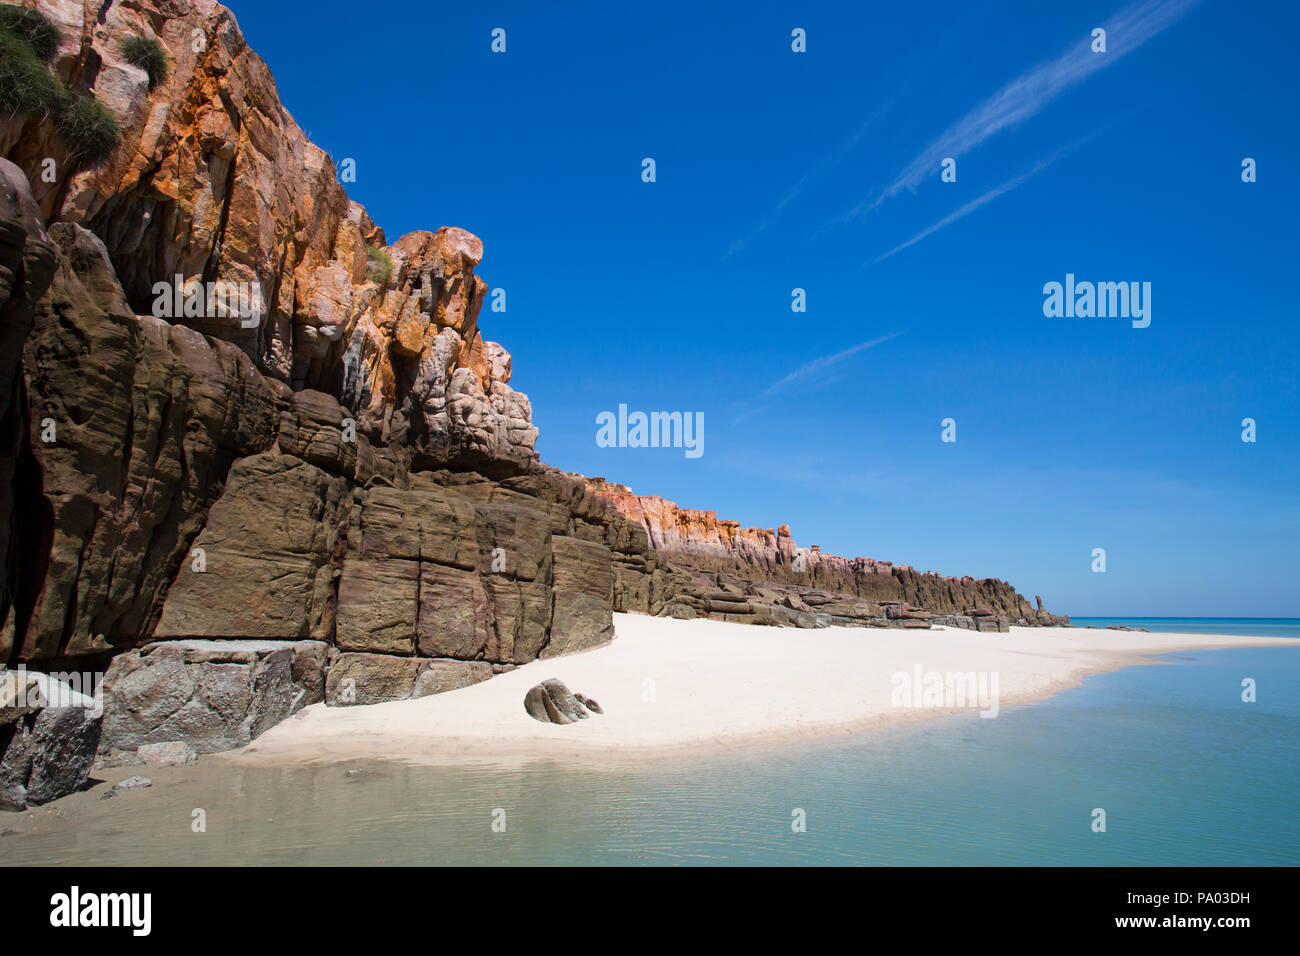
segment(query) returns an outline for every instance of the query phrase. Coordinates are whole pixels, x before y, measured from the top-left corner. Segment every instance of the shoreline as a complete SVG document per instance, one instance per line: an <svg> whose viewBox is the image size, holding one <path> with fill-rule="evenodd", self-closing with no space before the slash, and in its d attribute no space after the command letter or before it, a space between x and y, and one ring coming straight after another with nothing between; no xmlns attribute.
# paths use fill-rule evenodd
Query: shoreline
<svg viewBox="0 0 1300 956"><path fill-rule="evenodd" d="M1007 634L940 628L930 630L843 628L805 630L615 614L616 638L611 644L579 654L532 662L474 686L414 700L347 708L312 705L239 750L211 755L211 759L249 766L311 766L358 760L507 768L554 760L605 767L634 765L671 758L768 749L964 713L979 707L894 706L890 676L914 671L997 674L997 709L1043 701L1093 675L1137 665L1162 664L1155 656L1171 652L1231 648L1300 646L1300 639L1158 633L1082 628L1014 628ZM522 700L529 687L553 676L601 703L606 712L573 725L544 724L526 715Z"/></svg>

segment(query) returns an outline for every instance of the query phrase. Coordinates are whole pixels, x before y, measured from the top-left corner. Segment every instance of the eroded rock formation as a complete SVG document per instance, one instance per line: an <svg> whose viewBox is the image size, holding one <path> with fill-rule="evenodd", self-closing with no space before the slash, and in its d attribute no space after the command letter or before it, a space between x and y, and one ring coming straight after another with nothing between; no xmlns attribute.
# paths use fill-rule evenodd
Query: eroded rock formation
<svg viewBox="0 0 1300 956"><path fill-rule="evenodd" d="M945 576L871 558L847 558L821 552L819 547L798 548L787 524L775 529L741 528L738 521L718 520L716 512L686 509L658 496L638 496L625 486L587 478L588 488L610 501L622 515L641 526L655 550L692 580L697 598L683 601L695 610L723 620L808 627L836 624L926 628L933 623L978 630L1005 630L1009 624L1052 625L1068 623L1068 619L1045 612L1040 598L1032 605L1003 580Z"/></svg>

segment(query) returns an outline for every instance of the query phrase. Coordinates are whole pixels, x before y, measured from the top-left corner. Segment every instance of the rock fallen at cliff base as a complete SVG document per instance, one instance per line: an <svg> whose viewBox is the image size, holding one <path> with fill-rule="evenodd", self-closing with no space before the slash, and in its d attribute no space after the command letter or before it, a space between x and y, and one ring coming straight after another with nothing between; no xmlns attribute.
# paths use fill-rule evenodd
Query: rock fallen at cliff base
<svg viewBox="0 0 1300 956"><path fill-rule="evenodd" d="M524 706L527 713L540 722L560 724L570 724L589 717L592 713L603 714L603 710L595 701L580 694L574 694L562 681L552 678L532 687L525 695Z"/></svg>
<svg viewBox="0 0 1300 956"><path fill-rule="evenodd" d="M54 700L66 706L44 706L0 726L0 809L16 811L52 801L80 789L86 782L98 748L103 716L93 699L80 694L44 674L32 674L45 700Z"/></svg>
<svg viewBox="0 0 1300 956"><path fill-rule="evenodd" d="M106 756L114 749L138 752L143 746L184 741L200 754L240 748L298 710L323 698L328 645L320 641L182 640L157 643L114 657L104 679L105 724L101 748Z"/></svg>

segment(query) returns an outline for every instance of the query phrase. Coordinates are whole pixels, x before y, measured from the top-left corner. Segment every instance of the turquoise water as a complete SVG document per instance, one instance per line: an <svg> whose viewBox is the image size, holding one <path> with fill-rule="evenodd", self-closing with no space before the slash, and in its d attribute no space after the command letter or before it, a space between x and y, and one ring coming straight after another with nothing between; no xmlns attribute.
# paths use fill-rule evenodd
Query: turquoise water
<svg viewBox="0 0 1300 956"><path fill-rule="evenodd" d="M1091 625L1102 627L1114 624L1145 628L1154 633L1200 633L1255 637L1264 636L1300 638L1300 619L1289 618L1099 618L1071 617L1071 623L1080 627Z"/></svg>
<svg viewBox="0 0 1300 956"><path fill-rule="evenodd" d="M57 822L32 828L19 823L0 843L4 863L344 864L763 864L1298 865L1300 849L1300 648L1242 649L1166 654L1161 665L1132 667L1095 677L1042 703L1004 709L995 720L966 714L803 746L663 762L638 770L593 770L546 762L527 770L472 770L353 764L285 771L201 762L148 789L102 802L89 792ZM208 832L193 835L189 823L195 806L206 809ZM1257 703L1240 701L1244 677L1257 681ZM1107 833L1091 832L1092 810L1107 812ZM806 811L807 832L791 831L793 809ZM491 829L496 810L505 811L505 833Z"/></svg>

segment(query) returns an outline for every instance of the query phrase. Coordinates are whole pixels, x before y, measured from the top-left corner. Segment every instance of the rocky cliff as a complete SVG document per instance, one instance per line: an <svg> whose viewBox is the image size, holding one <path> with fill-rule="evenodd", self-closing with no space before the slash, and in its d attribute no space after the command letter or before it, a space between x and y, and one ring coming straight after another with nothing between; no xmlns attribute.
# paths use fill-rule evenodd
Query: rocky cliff
<svg viewBox="0 0 1300 956"><path fill-rule="evenodd" d="M943 576L930 571L918 572L907 565L861 557L847 558L822 552L818 546L798 547L787 524L775 529L741 528L738 521L719 520L715 511L683 509L661 497L636 495L628 487L595 478L585 479L590 490L611 502L622 515L641 526L655 551L692 579L703 600L693 606L712 617L807 626L830 623L878 626L927 626L934 622L981 630L1004 630L1010 624L1049 626L1068 623L1068 619L1044 611L1040 597L1033 607L1004 580Z"/></svg>
<svg viewBox="0 0 1300 956"><path fill-rule="evenodd" d="M224 314L185 315L173 320L242 350L271 382L332 393L356 416L357 428L371 440L407 446L421 462L492 468L501 460L521 464L536 458L528 399L509 389L510 359L500 345L482 340L476 319L488 286L473 272L483 254L481 241L461 228L411 233L390 245L359 204L349 201L330 156L310 142L280 101L268 67L247 45L230 10L206 0L40 0L35 6L61 35L50 68L70 90L86 90L117 120L119 145L104 161L88 168L74 159L58 128L43 115L20 114L0 124L0 152L26 172L43 220L78 223L103 241L129 312L156 315L157 285L179 277L187 293L202 283L221 282L256 287L265 306L252 322ZM127 39L154 41L167 61L165 76L156 80L124 52Z"/></svg>
<svg viewBox="0 0 1300 956"><path fill-rule="evenodd" d="M786 530L758 531L540 464L528 398L510 388L511 356L480 333L482 242L458 227L410 233L392 243L344 191L331 158L309 141L280 102L267 67L247 46L230 11L206 0L40 0L33 6L58 33L47 70L72 95L91 98L111 114L118 139L106 157L89 164L48 116L17 110L0 125L0 439L0 664L108 668L103 747L126 749L184 739L205 750L239 746L307 702L346 704L398 699L460 687L530 660L592 647L611 639L613 610L813 627L834 623L925 627L932 618L976 629L1056 621L1001 582L946 578L880 562L800 552ZM125 40L158 52L145 68ZM257 293L230 301L212 292L227 287Z"/></svg>

